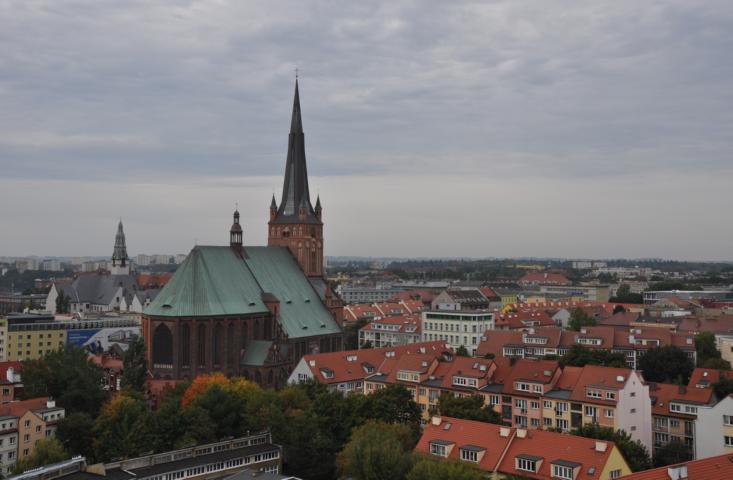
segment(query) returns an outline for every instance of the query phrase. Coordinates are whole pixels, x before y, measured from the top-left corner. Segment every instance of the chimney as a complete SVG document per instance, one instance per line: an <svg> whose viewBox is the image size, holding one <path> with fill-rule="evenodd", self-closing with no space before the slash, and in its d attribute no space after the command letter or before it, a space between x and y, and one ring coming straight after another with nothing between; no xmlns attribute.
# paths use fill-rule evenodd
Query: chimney
<svg viewBox="0 0 733 480"><path fill-rule="evenodd" d="M431 419L431 424L434 426L440 426L442 422L442 420L440 416L433 416Z"/></svg>
<svg viewBox="0 0 733 480"><path fill-rule="evenodd" d="M506 427L501 427L499 432L500 436L505 438L509 436L510 432L510 428Z"/></svg>
<svg viewBox="0 0 733 480"><path fill-rule="evenodd" d="M46 408L54 408L56 407L55 400L52 399L52 397L49 397L46 403Z"/></svg>
<svg viewBox="0 0 733 480"><path fill-rule="evenodd" d="M608 446L606 442L597 441L596 440L594 449L596 452L600 452L602 453L606 451Z"/></svg>
<svg viewBox="0 0 733 480"><path fill-rule="evenodd" d="M526 438L527 436L527 429L523 428L518 428L516 432L517 432L517 437L520 438Z"/></svg>

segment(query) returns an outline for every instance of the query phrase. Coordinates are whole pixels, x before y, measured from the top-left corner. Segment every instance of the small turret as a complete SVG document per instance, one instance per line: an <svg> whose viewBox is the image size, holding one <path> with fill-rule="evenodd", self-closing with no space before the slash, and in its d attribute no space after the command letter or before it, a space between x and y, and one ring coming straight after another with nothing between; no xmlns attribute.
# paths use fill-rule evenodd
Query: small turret
<svg viewBox="0 0 733 480"><path fill-rule="evenodd" d="M242 228L240 224L240 213L236 209L233 215L233 223L230 230L230 247L236 251L237 253L241 255L243 248L243 232Z"/></svg>
<svg viewBox="0 0 733 480"><path fill-rule="evenodd" d="M315 207L315 213L318 220L321 221L322 219L322 208L320 200L320 195L317 196L317 201Z"/></svg>
<svg viewBox="0 0 733 480"><path fill-rule="evenodd" d="M277 215L278 206L277 205L274 194L273 192L270 208L270 221L274 220Z"/></svg>
<svg viewBox="0 0 733 480"><path fill-rule="evenodd" d="M127 253L125 236L121 219L118 224L118 229L115 238L114 251L113 249L111 274L116 275L126 275L130 273L129 259Z"/></svg>

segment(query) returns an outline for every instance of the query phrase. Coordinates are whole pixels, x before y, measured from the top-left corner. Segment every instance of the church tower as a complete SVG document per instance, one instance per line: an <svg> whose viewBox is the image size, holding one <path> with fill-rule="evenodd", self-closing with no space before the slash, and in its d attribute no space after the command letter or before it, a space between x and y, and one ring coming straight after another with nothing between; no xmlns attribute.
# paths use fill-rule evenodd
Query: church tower
<svg viewBox="0 0 733 480"><path fill-rule="evenodd" d="M129 259L127 254L125 236L123 229L123 224L120 220L115 238L115 242L112 259L111 275L128 275L130 271Z"/></svg>
<svg viewBox="0 0 733 480"><path fill-rule="evenodd" d="M300 267L308 277L323 277L323 234L322 211L319 197L314 208L310 199L300 104L299 99L298 82L296 77L294 99L282 196L279 208L273 195L270 207L270 216L268 238L268 246L287 246L299 263Z"/></svg>

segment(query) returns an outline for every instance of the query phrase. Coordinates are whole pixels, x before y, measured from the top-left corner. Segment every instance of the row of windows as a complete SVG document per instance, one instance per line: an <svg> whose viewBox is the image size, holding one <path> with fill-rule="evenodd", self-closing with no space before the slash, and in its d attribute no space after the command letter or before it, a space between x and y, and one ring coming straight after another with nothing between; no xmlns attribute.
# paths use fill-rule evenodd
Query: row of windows
<svg viewBox="0 0 733 480"><path fill-rule="evenodd" d="M186 469L144 478L144 480L178 480L202 475L206 473L216 472L254 463L277 459L279 458L279 451L274 451L232 459L225 462L219 462L201 466L194 467Z"/></svg>

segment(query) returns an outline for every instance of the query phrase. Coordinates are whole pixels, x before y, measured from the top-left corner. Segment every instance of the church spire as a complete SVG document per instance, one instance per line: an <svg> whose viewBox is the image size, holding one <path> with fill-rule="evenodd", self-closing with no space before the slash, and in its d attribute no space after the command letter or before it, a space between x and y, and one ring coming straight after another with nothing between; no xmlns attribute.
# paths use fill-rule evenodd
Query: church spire
<svg viewBox="0 0 733 480"><path fill-rule="evenodd" d="M287 156L282 198L274 220L275 223L319 223L310 199L301 112L298 81L296 78Z"/></svg>
<svg viewBox="0 0 733 480"><path fill-rule="evenodd" d="M118 224L118 228L117 230L112 258L112 274L129 274L129 266L128 262L129 258L127 254L125 236L121 219Z"/></svg>

